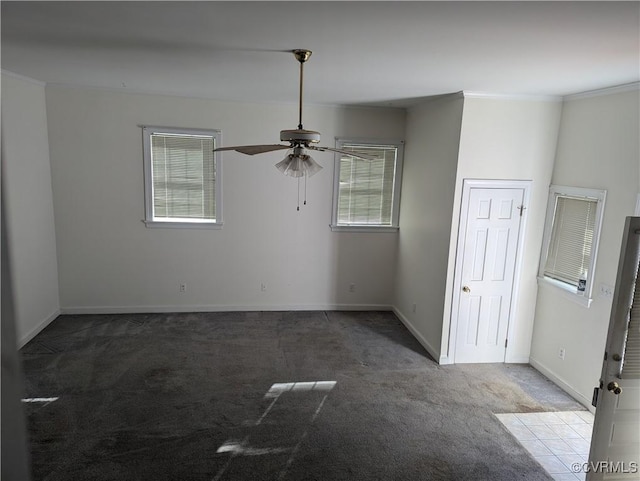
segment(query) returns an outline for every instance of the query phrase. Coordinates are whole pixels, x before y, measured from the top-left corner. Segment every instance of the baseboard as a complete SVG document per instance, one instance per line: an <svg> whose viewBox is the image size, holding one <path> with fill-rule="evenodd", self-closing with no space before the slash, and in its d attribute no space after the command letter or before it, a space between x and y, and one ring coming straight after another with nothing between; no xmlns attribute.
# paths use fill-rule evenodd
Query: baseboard
<svg viewBox="0 0 640 481"><path fill-rule="evenodd" d="M18 349L20 349L25 346L25 345L45 328L62 313L60 309L56 309L56 310L44 319L33 328L24 336L18 340Z"/></svg>
<svg viewBox="0 0 640 481"><path fill-rule="evenodd" d="M175 305L131 306L67 306L61 308L61 314L129 314L152 313L161 313L210 312L251 311L393 311L392 306L380 304L314 304L310 305Z"/></svg>
<svg viewBox="0 0 640 481"><path fill-rule="evenodd" d="M454 364L453 360L446 355L441 355L439 361L438 360L439 365L447 365Z"/></svg>
<svg viewBox="0 0 640 481"><path fill-rule="evenodd" d="M566 381L557 375L543 364L532 357L529 357L529 364L541 373L573 398L580 403L590 411L595 413L595 409L591 404L591 399L586 398L576 390Z"/></svg>
<svg viewBox="0 0 640 481"><path fill-rule="evenodd" d="M439 364L444 364L439 353L422 335L412 324L401 312L397 307L393 306L392 309L394 313L405 326L434 359L438 361Z"/></svg>

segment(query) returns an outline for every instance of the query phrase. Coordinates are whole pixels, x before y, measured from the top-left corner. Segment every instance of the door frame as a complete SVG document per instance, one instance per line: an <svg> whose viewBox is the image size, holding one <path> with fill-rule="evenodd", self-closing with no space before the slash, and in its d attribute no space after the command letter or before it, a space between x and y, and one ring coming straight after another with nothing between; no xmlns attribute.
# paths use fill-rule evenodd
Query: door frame
<svg viewBox="0 0 640 481"><path fill-rule="evenodd" d="M523 189L523 201L524 209L520 226L515 263L514 276L507 331L507 341L511 340L514 327L512 316L516 310L522 264L522 258L527 221L530 193L532 180L463 179L462 196L456 246L455 266L453 282L453 289L448 346L448 352L453 364L455 364L456 344L458 329L459 304L462 285L462 263L464 256L464 243L468 218L470 194L472 188L495 189ZM505 351L505 360L510 347L508 342Z"/></svg>

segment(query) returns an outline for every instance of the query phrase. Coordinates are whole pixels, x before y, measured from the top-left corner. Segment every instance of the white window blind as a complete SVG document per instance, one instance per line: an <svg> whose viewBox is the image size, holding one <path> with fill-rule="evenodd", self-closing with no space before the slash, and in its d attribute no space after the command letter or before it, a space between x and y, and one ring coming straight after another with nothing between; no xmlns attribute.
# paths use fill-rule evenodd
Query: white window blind
<svg viewBox="0 0 640 481"><path fill-rule="evenodd" d="M592 275L589 271L591 264L592 249L596 222L596 214L598 201L594 199L574 198L566 196L557 196L553 221L553 225L544 272L545 276L574 286L578 286L578 281L585 275Z"/></svg>
<svg viewBox="0 0 640 481"><path fill-rule="evenodd" d="M635 278L635 283L632 306L630 310L627 334L625 345L621 377L624 379L640 379L640 280L637 275L640 271L640 265L637 266ZM639 257L636 254L636 259Z"/></svg>
<svg viewBox="0 0 640 481"><path fill-rule="evenodd" d="M170 128L160 127L143 127L144 140L146 224L150 227L187 227L220 228L222 224L221 207L221 174L220 155L213 151L220 142L220 131Z"/></svg>
<svg viewBox="0 0 640 481"><path fill-rule="evenodd" d="M606 194L606 190L556 185L551 185L549 191L543 242L538 277L539 282L543 285L562 290L564 295L569 299L587 308L591 306L599 240L602 225Z"/></svg>
<svg viewBox="0 0 640 481"><path fill-rule="evenodd" d="M215 176L214 141L213 137L157 133L151 134L154 218L177 219L205 219L216 220L215 188Z"/></svg>
<svg viewBox="0 0 640 481"><path fill-rule="evenodd" d="M398 149L396 145L369 145L344 143L340 146L341 150L363 153L375 160L364 160L346 155L340 155L338 188L337 217L335 221L336 225L359 225L392 226L394 222L394 207L397 169Z"/></svg>

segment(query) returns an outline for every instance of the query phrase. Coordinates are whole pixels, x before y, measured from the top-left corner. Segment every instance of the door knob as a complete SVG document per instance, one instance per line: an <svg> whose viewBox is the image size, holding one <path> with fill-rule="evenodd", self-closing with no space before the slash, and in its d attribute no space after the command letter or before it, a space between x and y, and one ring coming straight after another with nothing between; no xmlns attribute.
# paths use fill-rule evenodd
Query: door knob
<svg viewBox="0 0 640 481"><path fill-rule="evenodd" d="M619 395L622 391L622 390L617 382L613 381L607 385L607 389L611 392L616 395Z"/></svg>
<svg viewBox="0 0 640 481"><path fill-rule="evenodd" d="M472 290L467 286L465 286L462 288L463 292L468 293Z"/></svg>

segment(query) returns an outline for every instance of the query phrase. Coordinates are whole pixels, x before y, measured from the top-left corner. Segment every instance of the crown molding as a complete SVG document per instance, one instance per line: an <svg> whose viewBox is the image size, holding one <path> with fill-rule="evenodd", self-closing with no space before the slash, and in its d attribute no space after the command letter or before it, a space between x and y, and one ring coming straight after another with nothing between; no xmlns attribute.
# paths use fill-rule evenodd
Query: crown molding
<svg viewBox="0 0 640 481"><path fill-rule="evenodd" d="M506 94L482 92L466 91L466 89L463 93L464 98L494 99L495 100L508 100L531 101L558 102L562 101L563 97L559 95L545 95L523 94Z"/></svg>
<svg viewBox="0 0 640 481"><path fill-rule="evenodd" d="M631 83L614 86L577 93L564 96L564 100L567 101L596 97L610 95L620 93L640 90L640 81L636 81Z"/></svg>

